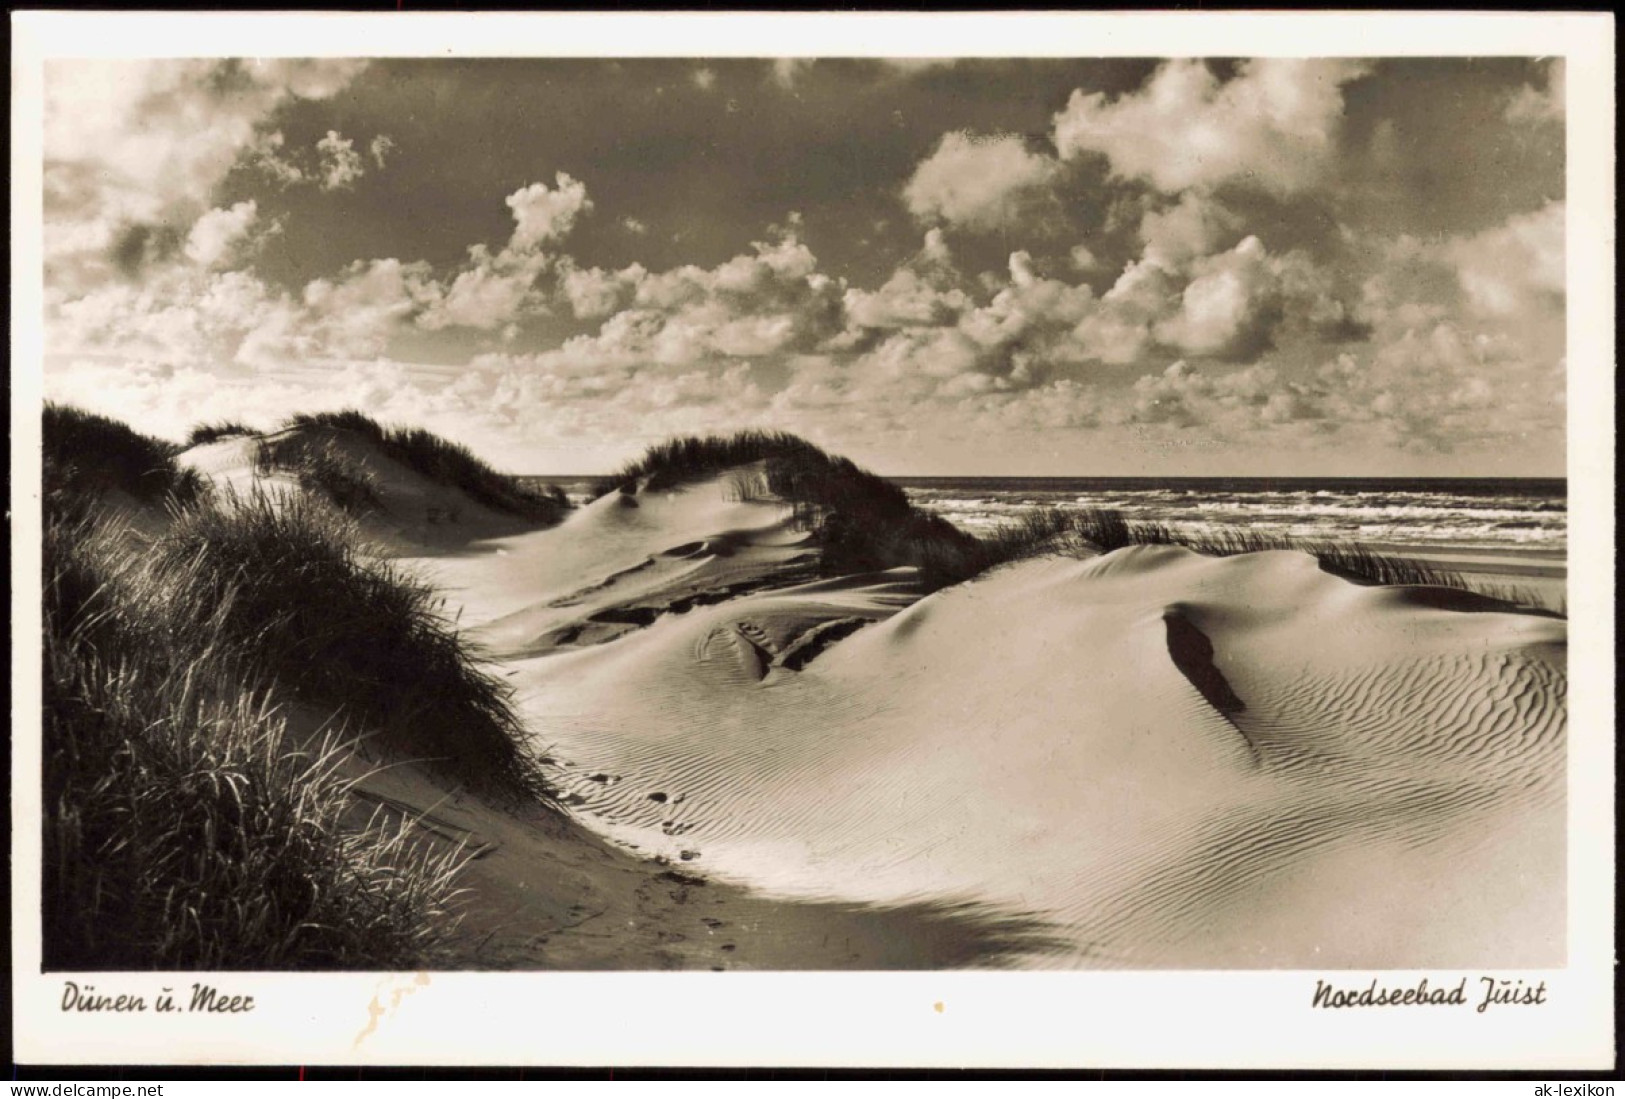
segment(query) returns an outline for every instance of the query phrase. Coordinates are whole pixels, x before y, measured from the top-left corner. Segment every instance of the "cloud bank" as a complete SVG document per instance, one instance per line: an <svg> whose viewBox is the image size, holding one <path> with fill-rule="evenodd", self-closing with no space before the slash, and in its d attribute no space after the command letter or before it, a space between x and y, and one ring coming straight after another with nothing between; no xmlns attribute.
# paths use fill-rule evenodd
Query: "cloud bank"
<svg viewBox="0 0 1625 1099"><path fill-rule="evenodd" d="M1399 180L1448 167L1410 163L1390 119L1369 105L1351 122L1350 89L1385 78L1379 63L1261 59L1227 66L1186 59L1156 65L1131 89L1074 88L1038 131L945 125L902 172L862 183L880 193L913 241L862 264L831 263L823 243L857 229L829 216L784 215L777 226L693 227L704 262L673 261L691 227L662 224L579 165L518 155L506 187L466 203L479 214L453 259L401 238L390 252L354 255L299 278L265 264L289 228L391 187L411 190L395 117L357 118L341 126L329 102L368 71L358 62L64 64L48 75L46 160L47 391L173 432L210 416L265 417L346 403L428 423L525 464L540 438L555 453L616 454L668 432L767 424L906 459L911 445L937 462L968 446L1086 453L1092 439L1126 454L1149 438L1203 438L1244 453L1443 455L1533 438L1562 441L1565 204L1558 198L1505 209L1468 227L1419 235L1391 224L1342 177L1353 155L1387 141L1386 171ZM1515 133L1561 121L1561 67L1549 67L1544 83L1509 82L1486 92L1486 111ZM765 97L836 95L820 66L795 60L753 70ZM732 75L721 63L685 70L689 98L726 119L712 90ZM889 96L922 68L864 67Z"/></svg>

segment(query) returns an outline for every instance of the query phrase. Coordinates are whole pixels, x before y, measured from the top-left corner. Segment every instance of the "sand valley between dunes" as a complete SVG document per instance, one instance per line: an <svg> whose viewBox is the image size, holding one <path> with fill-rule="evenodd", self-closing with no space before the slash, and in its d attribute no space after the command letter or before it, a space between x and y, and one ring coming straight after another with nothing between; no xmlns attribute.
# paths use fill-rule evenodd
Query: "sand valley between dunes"
<svg viewBox="0 0 1625 1099"><path fill-rule="evenodd" d="M507 679L569 817L486 805L401 767L367 780L361 796L404 812L427 811L430 829L482 852L469 866L467 927L494 966L590 968L877 968L973 965L1118 968L1539 967L1565 962L1565 620L1498 609L1436 589L1364 586L1327 573L1307 554L1283 551L1216 558L1165 545L1019 562L923 597L912 569L825 578L788 508L727 476L669 490L605 495L550 529L530 530L444 499L370 455L390 508L368 531L394 557L445 593L446 609ZM246 467L238 441L194 449L187 462L229 481Z"/></svg>

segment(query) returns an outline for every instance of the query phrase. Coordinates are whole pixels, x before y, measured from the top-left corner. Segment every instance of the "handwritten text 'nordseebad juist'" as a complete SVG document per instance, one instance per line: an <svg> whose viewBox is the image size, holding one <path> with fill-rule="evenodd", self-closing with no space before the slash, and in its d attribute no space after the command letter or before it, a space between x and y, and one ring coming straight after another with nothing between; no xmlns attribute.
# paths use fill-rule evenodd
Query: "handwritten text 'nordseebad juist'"
<svg viewBox="0 0 1625 1099"><path fill-rule="evenodd" d="M1426 977L1414 985L1381 987L1374 977L1368 986L1340 988L1318 979L1311 1006L1330 1008L1397 1006L1464 1006L1475 1002L1478 1014L1496 1005L1542 1005L1547 1003L1545 981L1532 985L1517 979L1504 979L1484 976L1477 979L1476 987L1469 987L1469 978L1464 977L1456 984L1432 985Z"/></svg>
<svg viewBox="0 0 1625 1099"><path fill-rule="evenodd" d="M224 993L210 985L194 983L177 998L176 990L164 986L152 997L127 993L108 994L98 991L95 985L81 985L68 980L64 985L61 1007L62 1012L181 1013L187 1012L225 1014L247 1013L255 1010L254 997Z"/></svg>

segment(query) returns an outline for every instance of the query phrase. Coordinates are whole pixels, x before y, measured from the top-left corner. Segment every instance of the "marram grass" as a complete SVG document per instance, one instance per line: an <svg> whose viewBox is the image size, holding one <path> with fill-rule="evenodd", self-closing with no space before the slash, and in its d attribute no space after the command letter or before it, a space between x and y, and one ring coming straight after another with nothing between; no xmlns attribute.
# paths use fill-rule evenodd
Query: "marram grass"
<svg viewBox="0 0 1625 1099"><path fill-rule="evenodd" d="M557 523L570 506L562 490L540 491L526 487L515 478L498 472L467 448L419 428L389 428L356 410L346 411L295 415L288 420L286 426L348 431L369 441L388 457L434 482L456 488L481 505L498 512L541 523Z"/></svg>
<svg viewBox="0 0 1625 1099"><path fill-rule="evenodd" d="M78 409L46 409L43 682L45 964L54 969L410 968L466 961L467 948L455 944L459 871L467 853L350 795L361 768L415 760L452 784L501 801L546 797L505 689L476 662L428 589L400 569L366 555L355 523L333 504L332 486L313 479L304 493L216 493L173 462L174 447ZM131 525L110 503L114 492L168 514L162 521Z"/></svg>
<svg viewBox="0 0 1625 1099"><path fill-rule="evenodd" d="M286 438L256 440L254 452L254 467L258 476L267 477L279 472L291 474L306 493L318 494L347 514L358 515L378 510L383 503L376 479L359 463L347 456L334 440L295 436Z"/></svg>
<svg viewBox="0 0 1625 1099"><path fill-rule="evenodd" d="M965 578L953 570L974 548L975 540L940 517L914 508L903 489L842 457L832 456L812 443L785 432L747 431L729 435L679 437L657 445L593 487L595 498L613 491L659 491L760 462L760 474L734 474L725 490L741 500L775 496L791 504L795 523L812 533L824 573L845 574L906 566L917 566L928 588Z"/></svg>
<svg viewBox="0 0 1625 1099"><path fill-rule="evenodd" d="M193 470L176 467L173 444L137 432L121 422L69 406L47 403L42 414L43 505L46 515L84 514L87 509L113 492L122 493L137 503L157 504L168 498L189 502L207 493L207 482Z"/></svg>
<svg viewBox="0 0 1625 1099"><path fill-rule="evenodd" d="M461 852L416 838L409 823L360 818L337 768L348 753L338 733L296 744L251 650L233 624L241 590L230 585L204 608L189 590L198 568L142 560L123 537L91 518L53 520L45 530L43 911L45 966L56 969L202 969L395 968L432 964L447 953Z"/></svg>

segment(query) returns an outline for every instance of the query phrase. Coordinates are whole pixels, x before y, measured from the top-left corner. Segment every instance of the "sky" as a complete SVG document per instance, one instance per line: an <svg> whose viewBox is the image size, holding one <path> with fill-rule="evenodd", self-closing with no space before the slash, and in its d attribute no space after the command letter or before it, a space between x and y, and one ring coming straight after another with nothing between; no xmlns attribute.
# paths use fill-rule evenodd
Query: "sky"
<svg viewBox="0 0 1625 1099"><path fill-rule="evenodd" d="M1565 109L1560 59L490 59L48 61L45 72L44 188L45 394L177 440L195 423L227 419L269 429L294 412L356 407L386 422L430 427L514 473L601 473L671 434L763 427L790 430L889 475L1562 475L1565 463Z"/></svg>

